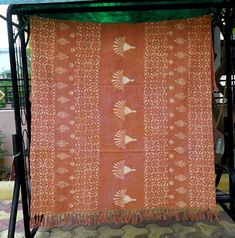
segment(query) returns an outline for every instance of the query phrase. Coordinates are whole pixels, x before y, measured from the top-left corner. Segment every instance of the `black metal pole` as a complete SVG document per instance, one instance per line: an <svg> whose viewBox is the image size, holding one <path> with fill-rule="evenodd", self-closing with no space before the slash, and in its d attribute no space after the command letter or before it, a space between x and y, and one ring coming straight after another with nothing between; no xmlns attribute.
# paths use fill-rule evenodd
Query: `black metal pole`
<svg viewBox="0 0 235 238"><path fill-rule="evenodd" d="M22 19L22 16L19 16L19 24L20 30L19 34L21 42L21 52L22 66L23 72L24 90L24 99L26 111L26 115L27 129L27 134L30 135L31 135L31 107L29 97L30 99L29 87L29 83L27 59L27 54L26 49L27 47L25 42L24 27L24 23ZM29 145L28 145L30 148L30 136L28 136L29 140Z"/></svg>
<svg viewBox="0 0 235 238"><path fill-rule="evenodd" d="M10 219L9 223L8 232L8 238L14 238L15 228L16 224L16 220L18 207L19 196L20 186L20 181L19 170L18 159L19 151L17 147L17 142L16 135L12 135L13 148L14 160L15 176L15 180L13 194L11 209Z"/></svg>
<svg viewBox="0 0 235 238"><path fill-rule="evenodd" d="M21 191L23 209L24 221L25 234L26 238L30 238L29 220L30 222L28 211L28 206L25 175L25 171L23 153L22 137L21 116L20 111L19 96L17 78L17 69L15 57L14 40L12 17L13 8L10 4L7 11L7 22L8 32L9 50L10 60L11 72L13 92L14 110L15 119L16 135L15 140L16 146L18 150L19 155L17 158L16 168L19 172L19 176ZM14 209L18 207L18 199L15 195L13 203L15 205L12 209L13 216L10 220L11 224L8 226L12 228L15 224L15 221L12 219L15 219L14 215L18 211ZM8 236L8 238L14 237L14 232L13 234L11 230ZM17 179L16 190L16 196L17 194L17 190L19 186Z"/></svg>
<svg viewBox="0 0 235 238"><path fill-rule="evenodd" d="M228 154L228 146L229 142L228 137L228 122L227 117L224 117L224 146L225 144L224 149L224 153L222 157L220 165L222 165L217 169L216 178L216 187L218 187L220 180L222 176L223 170L223 166L225 166L227 162Z"/></svg>
<svg viewBox="0 0 235 238"><path fill-rule="evenodd" d="M234 170L234 163L233 142L233 106L232 91L231 76L232 72L231 63L231 35L232 31L231 14L231 8L227 6L226 10L225 19L225 39L226 61L226 75L227 97L227 122L228 144L227 153L229 161L229 168L233 170ZM233 215L235 210L234 210L235 189L232 181L230 177L229 182L230 198L231 196L230 209L230 210Z"/></svg>

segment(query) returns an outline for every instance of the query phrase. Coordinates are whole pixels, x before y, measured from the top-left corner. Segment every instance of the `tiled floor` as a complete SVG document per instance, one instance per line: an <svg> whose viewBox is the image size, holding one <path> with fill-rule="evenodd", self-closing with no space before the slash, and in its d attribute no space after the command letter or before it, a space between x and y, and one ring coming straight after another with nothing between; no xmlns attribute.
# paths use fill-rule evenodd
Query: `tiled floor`
<svg viewBox="0 0 235 238"><path fill-rule="evenodd" d="M104 225L82 226L77 227L75 226L66 226L47 229L39 229L35 237L38 238L58 238L62 237L69 238L71 237L76 238L143 238L212 238L235 238L235 225L225 213L219 208L219 213L220 221L211 223L207 222L175 222L171 221L155 222L147 222L137 225L119 225L115 224L111 225ZM10 201L0 201L0 238L7 238L9 217L10 217L10 209L11 205ZM23 223L22 219L23 217L21 204L20 204L18 213L15 238L19 238L24 237L23 229Z"/></svg>

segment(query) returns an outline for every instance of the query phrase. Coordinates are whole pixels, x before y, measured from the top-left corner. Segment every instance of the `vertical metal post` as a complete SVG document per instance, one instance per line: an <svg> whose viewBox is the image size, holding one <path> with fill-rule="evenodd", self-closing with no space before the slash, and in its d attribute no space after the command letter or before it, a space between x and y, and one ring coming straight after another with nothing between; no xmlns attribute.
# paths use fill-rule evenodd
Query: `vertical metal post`
<svg viewBox="0 0 235 238"><path fill-rule="evenodd" d="M15 176L15 180L13 194L11 210L10 219L8 230L8 238L14 238L15 229L16 223L17 214L19 197L20 185L20 180L19 171L18 160L17 156L19 153L17 146L17 142L16 135L12 135L13 148L14 160Z"/></svg>
<svg viewBox="0 0 235 238"><path fill-rule="evenodd" d="M229 160L229 167L234 170L234 164L233 143L233 107L232 102L233 104L232 93L232 89L231 76L232 72L231 63L231 35L232 31L231 16L231 9L229 6L226 8L225 21L225 40L226 60L226 75L227 95L227 126L228 132L227 130L228 136L228 144L227 153ZM230 209L231 213L233 214L235 210L234 209L235 188L231 185L233 185L231 178L230 179L229 183L230 189L230 198L231 196Z"/></svg>
<svg viewBox="0 0 235 238"><path fill-rule="evenodd" d="M21 42L21 55L23 72L24 88L24 99L26 111L27 130L28 135L32 135L31 134L31 107L29 97L29 79L28 75L27 58L26 48L27 48L25 41L24 28L24 23L22 19L22 16L19 16L19 27L20 29L19 34ZM30 136L29 137L29 145L27 146L30 146Z"/></svg>
<svg viewBox="0 0 235 238"><path fill-rule="evenodd" d="M19 154L16 165L17 167L14 169L18 170L19 181L15 184L16 191L13 192L17 195L12 198L16 199L13 201L14 207L12 207L12 215L10 221L9 228L12 230L9 230L8 238L13 238L15 234L11 231L15 229L15 222L17 212L18 200L17 194L20 185L21 189L21 192L23 209L24 221L25 234L26 238L30 238L29 220L27 194L26 188L25 171L23 153L22 137L21 118L20 110L19 97L17 78L17 69L15 55L14 43L13 24L12 19L13 9L14 5L9 5L7 12L7 20L8 34L9 48L10 60L11 72L13 92L14 110L15 119L16 135L15 140L16 146L18 150L17 151Z"/></svg>

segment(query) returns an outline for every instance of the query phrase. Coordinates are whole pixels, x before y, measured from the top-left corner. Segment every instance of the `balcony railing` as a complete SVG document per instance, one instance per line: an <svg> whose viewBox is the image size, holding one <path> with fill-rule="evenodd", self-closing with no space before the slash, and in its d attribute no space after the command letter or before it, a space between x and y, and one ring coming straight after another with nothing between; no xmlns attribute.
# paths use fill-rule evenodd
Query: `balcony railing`
<svg viewBox="0 0 235 238"><path fill-rule="evenodd" d="M9 110L14 109L13 100L13 91L12 87L11 80L10 78L0 78L0 100L0 110ZM20 102L23 107L25 105L24 94L24 87L23 80L19 80L18 83L18 89ZM3 96L1 98L1 95L5 95Z"/></svg>

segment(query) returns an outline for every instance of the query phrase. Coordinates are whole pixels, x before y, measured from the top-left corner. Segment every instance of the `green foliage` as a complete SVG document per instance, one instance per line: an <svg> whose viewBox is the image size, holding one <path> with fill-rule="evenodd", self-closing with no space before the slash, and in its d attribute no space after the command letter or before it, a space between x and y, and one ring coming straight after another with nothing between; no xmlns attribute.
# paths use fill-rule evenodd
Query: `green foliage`
<svg viewBox="0 0 235 238"><path fill-rule="evenodd" d="M10 79L11 77L11 71L9 70L5 70L7 71L2 71L0 74L0 79Z"/></svg>

